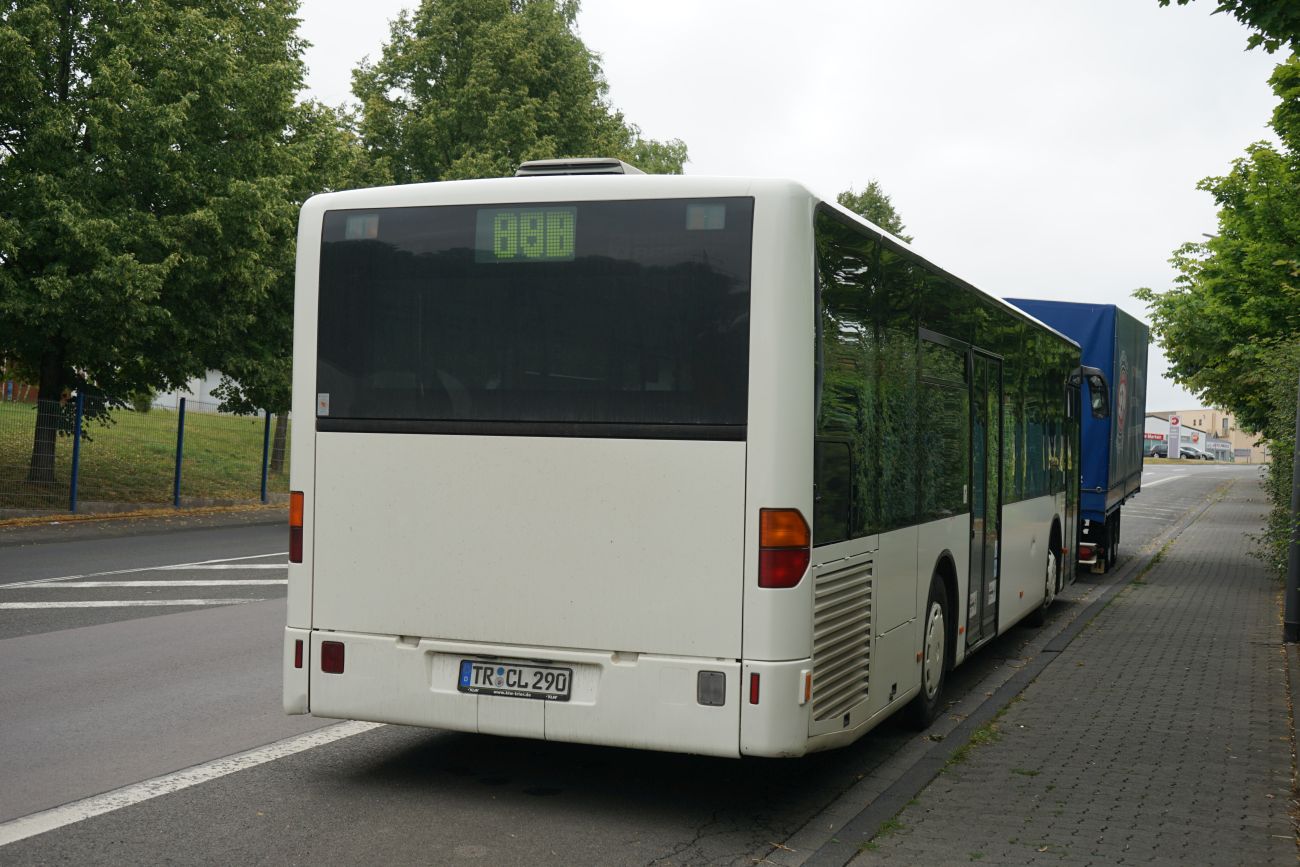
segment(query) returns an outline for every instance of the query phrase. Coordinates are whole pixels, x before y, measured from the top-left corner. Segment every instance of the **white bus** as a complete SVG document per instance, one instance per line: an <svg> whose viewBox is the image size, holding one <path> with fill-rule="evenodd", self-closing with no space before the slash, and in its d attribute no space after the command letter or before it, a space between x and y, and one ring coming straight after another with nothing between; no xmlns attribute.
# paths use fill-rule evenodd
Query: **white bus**
<svg viewBox="0 0 1300 867"><path fill-rule="evenodd" d="M794 756L849 743L904 706L924 725L941 709L945 672L1020 619L1040 614L1072 575L1077 479L1077 344L937 267L882 230L791 181L622 174L576 176L542 165L547 176L432 183L315 196L302 207L297 253L293 413L292 465L291 552L284 658L285 711L500 735L727 756Z"/></svg>

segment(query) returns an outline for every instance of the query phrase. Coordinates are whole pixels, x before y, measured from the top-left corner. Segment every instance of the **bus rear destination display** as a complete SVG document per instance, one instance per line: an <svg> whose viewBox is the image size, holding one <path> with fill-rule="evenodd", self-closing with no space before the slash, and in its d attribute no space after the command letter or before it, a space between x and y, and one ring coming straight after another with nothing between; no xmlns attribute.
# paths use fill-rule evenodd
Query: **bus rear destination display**
<svg viewBox="0 0 1300 867"><path fill-rule="evenodd" d="M546 208L499 208L481 209L477 210L475 256L476 263L535 262L573 261L575 255L576 233L576 208L572 207Z"/></svg>

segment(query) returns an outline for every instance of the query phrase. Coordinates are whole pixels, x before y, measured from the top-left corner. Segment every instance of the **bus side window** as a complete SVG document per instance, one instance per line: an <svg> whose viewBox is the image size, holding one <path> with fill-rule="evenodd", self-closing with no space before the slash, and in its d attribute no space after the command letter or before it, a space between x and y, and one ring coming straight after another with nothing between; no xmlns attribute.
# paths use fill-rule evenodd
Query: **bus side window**
<svg viewBox="0 0 1300 867"><path fill-rule="evenodd" d="M847 540L851 536L853 499L852 492L853 466L852 445L849 440L817 437L814 442L814 545L821 545Z"/></svg>

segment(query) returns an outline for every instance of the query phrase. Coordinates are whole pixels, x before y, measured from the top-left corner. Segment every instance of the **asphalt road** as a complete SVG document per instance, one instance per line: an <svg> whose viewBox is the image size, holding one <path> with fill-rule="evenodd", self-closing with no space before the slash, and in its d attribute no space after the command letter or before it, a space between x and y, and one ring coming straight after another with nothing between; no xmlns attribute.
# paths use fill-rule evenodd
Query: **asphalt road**
<svg viewBox="0 0 1300 867"><path fill-rule="evenodd" d="M797 760L723 760L469 735L393 726L371 728L280 714L279 665L284 585L198 583L283 580L283 527L179 527L113 535L56 531L0 539L0 791L0 863L180 863L707 864L800 863L930 747L1108 584L1109 576L1084 575L1055 605L1046 630L1013 629L952 674L950 713L924 736L888 722L850 748ZM1258 467L1210 465L1149 467L1141 494L1125 508L1122 558L1137 553L1233 475L1260 472ZM71 802L142 781L150 784L88 806ZM5 844L47 807L39 820L52 830ZM114 607L6 607L50 602L111 602ZM281 741L313 728L322 745Z"/></svg>

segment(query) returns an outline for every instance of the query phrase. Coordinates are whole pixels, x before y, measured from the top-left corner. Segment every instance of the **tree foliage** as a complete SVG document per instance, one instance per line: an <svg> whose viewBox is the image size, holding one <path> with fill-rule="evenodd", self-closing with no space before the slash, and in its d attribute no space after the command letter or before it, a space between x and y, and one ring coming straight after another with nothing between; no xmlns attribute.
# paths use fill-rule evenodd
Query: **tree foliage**
<svg viewBox="0 0 1300 867"><path fill-rule="evenodd" d="M1216 405L1232 409L1246 428L1265 431L1271 410L1266 396L1273 369L1271 358L1277 348L1300 337L1300 62L1294 57L1276 69L1270 81L1280 100L1272 124L1283 144L1281 151L1264 142L1252 145L1225 176L1205 178L1198 187L1211 193L1219 207L1219 233L1203 241L1185 244L1174 253L1175 287L1163 293L1143 288L1135 294L1152 306L1153 328L1170 356L1172 377Z"/></svg>
<svg viewBox="0 0 1300 867"><path fill-rule="evenodd" d="M294 235L298 205L314 194L381 183L355 131L356 119L349 112L309 101L294 108L282 147L290 201L294 208L290 219L278 227L279 242L273 251L275 276L264 294L246 309L240 339L225 346L211 365L223 373L223 379L215 392L227 412L252 413L260 409L276 412L288 412L291 397L295 250Z"/></svg>
<svg viewBox="0 0 1300 867"><path fill-rule="evenodd" d="M67 388L94 389L118 406L135 392L179 386L231 354L282 274L296 214L294 153L284 140L297 118L294 98L302 85L302 44L296 35L296 0L9 0L0 7L0 208L0 351L25 375L38 380L42 399L59 399ZM31 477L39 481L52 467L53 441L36 435Z"/></svg>
<svg viewBox="0 0 1300 867"><path fill-rule="evenodd" d="M913 238L905 234L905 226L893 205L890 197L883 190L878 181L872 179L860 193L851 188L837 195L837 202L842 206L854 212L906 242L910 242Z"/></svg>
<svg viewBox="0 0 1300 867"><path fill-rule="evenodd" d="M610 106L599 61L574 32L578 0L423 0L413 13L403 13L392 23L390 37L378 62L364 63L353 74L353 90L362 107L361 133L378 170L397 183L511 175L523 160L608 155L622 158L649 172L680 173L688 154L682 141L659 142L642 138L638 129Z"/></svg>
<svg viewBox="0 0 1300 867"><path fill-rule="evenodd" d="M1282 48L1293 50L1300 48L1300 3L1295 0L1217 0L1214 14L1229 13L1245 26L1255 31L1248 39L1248 48L1263 46L1267 52L1272 53ZM1162 7L1170 5L1171 0L1157 0ZM1187 5L1193 0L1177 0L1178 5Z"/></svg>

